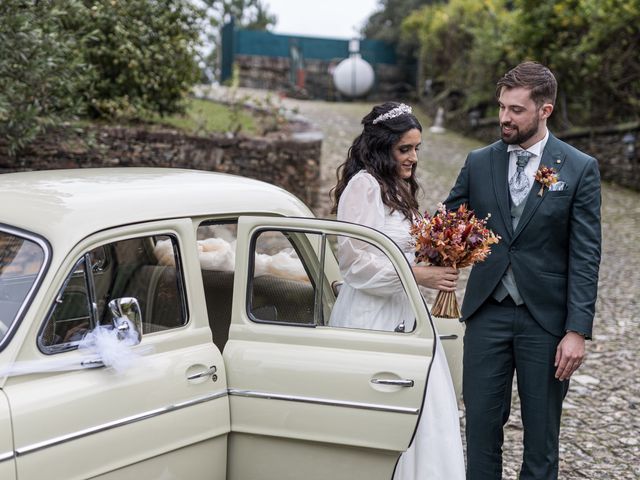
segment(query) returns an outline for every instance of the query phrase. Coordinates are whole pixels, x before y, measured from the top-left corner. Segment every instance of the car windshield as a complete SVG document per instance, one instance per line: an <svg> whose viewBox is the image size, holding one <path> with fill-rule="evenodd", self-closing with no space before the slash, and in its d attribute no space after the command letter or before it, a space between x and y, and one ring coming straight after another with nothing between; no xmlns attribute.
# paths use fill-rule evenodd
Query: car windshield
<svg viewBox="0 0 640 480"><path fill-rule="evenodd" d="M20 236L16 233L0 229L0 344L7 337L20 313L36 282L45 262L45 251L39 243L33 240Z"/></svg>

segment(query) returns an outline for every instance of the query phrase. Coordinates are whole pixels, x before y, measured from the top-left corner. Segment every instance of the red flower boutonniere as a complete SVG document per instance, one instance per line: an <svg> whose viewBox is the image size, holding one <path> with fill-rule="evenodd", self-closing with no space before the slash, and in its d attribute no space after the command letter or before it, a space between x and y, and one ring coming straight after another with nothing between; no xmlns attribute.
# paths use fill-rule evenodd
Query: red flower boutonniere
<svg viewBox="0 0 640 480"><path fill-rule="evenodd" d="M554 168L550 167L541 166L537 171L535 175L535 180L542 185L537 195L542 197L545 186L547 188L554 184L558 181L558 176L556 171Z"/></svg>

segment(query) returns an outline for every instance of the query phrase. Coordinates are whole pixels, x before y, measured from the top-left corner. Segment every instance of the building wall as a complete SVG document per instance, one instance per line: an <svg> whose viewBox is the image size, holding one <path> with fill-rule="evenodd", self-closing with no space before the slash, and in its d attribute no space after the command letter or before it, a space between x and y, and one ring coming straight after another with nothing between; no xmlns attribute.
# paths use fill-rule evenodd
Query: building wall
<svg viewBox="0 0 640 480"><path fill-rule="evenodd" d="M244 55L236 55L235 62L238 73L240 86L250 88L266 89L285 92L292 96L298 95L313 98L319 98L329 100L342 100L341 95L335 88L330 70L338 64L339 60L330 61L322 60L306 60L304 71L304 89L296 89L291 82L291 63L288 58ZM395 65L378 64L374 66L376 81L373 91L367 96L369 100L389 100L397 98L398 86L403 86L405 74L401 68Z"/></svg>
<svg viewBox="0 0 640 480"><path fill-rule="evenodd" d="M292 95L333 100L339 100L340 97L333 84L332 71L341 61L349 57L349 40L273 34L272 32L236 29L231 34L231 26L226 24L223 37L222 82L230 78L231 64L235 64L240 86L282 91ZM376 77L376 83L367 98L376 100L395 98L400 93L406 92L412 88L407 83L407 69L397 65L395 49L391 44L378 40L362 39L360 43L360 53L363 59L372 64Z"/></svg>
<svg viewBox="0 0 640 480"><path fill-rule="evenodd" d="M234 43L233 50L236 55L243 55L290 58L291 48L296 46L303 55L305 59L330 61L336 59L343 59L349 56L349 39L339 39L275 34L265 31L236 29L234 33ZM372 64L382 63L387 64L395 64L397 61L394 47L390 44L383 41L363 38L360 42L360 53L365 60Z"/></svg>

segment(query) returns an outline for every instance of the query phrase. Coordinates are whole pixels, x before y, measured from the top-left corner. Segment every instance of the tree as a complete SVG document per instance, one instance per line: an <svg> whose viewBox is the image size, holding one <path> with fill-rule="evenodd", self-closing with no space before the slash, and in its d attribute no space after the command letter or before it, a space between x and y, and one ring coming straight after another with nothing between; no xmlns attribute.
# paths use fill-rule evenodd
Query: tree
<svg viewBox="0 0 640 480"><path fill-rule="evenodd" d="M163 114L180 111L185 94L200 77L196 57L203 19L202 12L188 0L24 0L0 2L0 139L12 154L32 140L46 127L81 114L88 114L94 117L140 117L149 112Z"/></svg>
<svg viewBox="0 0 640 480"><path fill-rule="evenodd" d="M183 97L198 80L200 75L196 59L203 19L202 11L186 0L84 0L87 7L86 23L76 35L84 39L83 57L96 74L88 100L90 111L94 116L103 117L123 116L136 117L148 112L163 114L181 111Z"/></svg>
<svg viewBox="0 0 640 480"><path fill-rule="evenodd" d="M560 109L567 125L571 123L592 125L615 121L637 120L640 116L640 38L640 2L636 0L568 0L550 1L516 0L515 21L521 27L510 32L510 41L514 46L511 56L513 60L528 59L537 60L549 66L558 77L559 85Z"/></svg>
<svg viewBox="0 0 640 480"><path fill-rule="evenodd" d="M442 3L443 0L379 0L379 10L370 16L362 31L365 38L376 39L385 41L394 44L396 48L396 52L400 63L412 65L416 64L418 60L420 48L420 37L417 35L402 35L402 24L408 16L426 6Z"/></svg>
<svg viewBox="0 0 640 480"><path fill-rule="evenodd" d="M265 30L276 24L277 18L276 16L268 12L268 8L263 2L263 0L202 0L206 6L210 24L215 28L219 28L233 17L237 25L245 29Z"/></svg>
<svg viewBox="0 0 640 480"><path fill-rule="evenodd" d="M432 79L436 90L444 98L454 94L457 101L448 107L465 110L486 105L494 100L493 85L505 69L508 45L504 40L505 32L509 31L512 15L506 5L508 0L452 0L445 4L428 5L408 16L402 24L402 35L411 38L418 38L420 43L421 77Z"/></svg>
<svg viewBox="0 0 640 480"><path fill-rule="evenodd" d="M398 44L401 39L401 26L406 17L410 15L415 11L425 6L434 4L443 3L443 0L379 0L379 5L378 10L369 17L362 31L363 35L367 38L383 40L391 43Z"/></svg>
<svg viewBox="0 0 640 480"><path fill-rule="evenodd" d="M219 36L221 28L232 19L239 28L258 30L268 30L276 24L278 18L268 11L268 7L260 0L201 0L205 7L208 24L206 31L207 40L210 46L209 50L205 57L203 68L206 72L217 72L218 58L218 52L220 45L220 40Z"/></svg>
<svg viewBox="0 0 640 480"><path fill-rule="evenodd" d="M407 15L402 24L401 41L419 39L422 80L430 77L440 88L442 99L454 91L463 99L452 106L463 112L494 103L494 83L510 68L525 60L535 60L549 66L559 81L559 92L556 113L552 118L562 129L575 125L587 126L638 120L640 116L640 30L640 0L451 0L447 3L428 5Z"/></svg>
<svg viewBox="0 0 640 480"><path fill-rule="evenodd" d="M71 0L50 0L27 2L0 2L0 135L4 140L9 153L14 154L38 135L46 126L57 123L82 112L84 104L83 92L89 87L89 68L83 61L80 42L72 33L65 30L65 26L83 6L79 2Z"/></svg>

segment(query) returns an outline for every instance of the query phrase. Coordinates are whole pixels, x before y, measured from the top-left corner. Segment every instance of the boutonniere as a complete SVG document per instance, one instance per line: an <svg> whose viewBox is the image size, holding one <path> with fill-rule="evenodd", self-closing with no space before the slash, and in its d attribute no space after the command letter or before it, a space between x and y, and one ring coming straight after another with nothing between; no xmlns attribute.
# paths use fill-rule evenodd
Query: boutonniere
<svg viewBox="0 0 640 480"><path fill-rule="evenodd" d="M554 184L558 181L558 176L556 171L554 168L550 167L541 166L537 171L535 175L535 180L542 185L537 195L542 197L545 186L547 188Z"/></svg>

